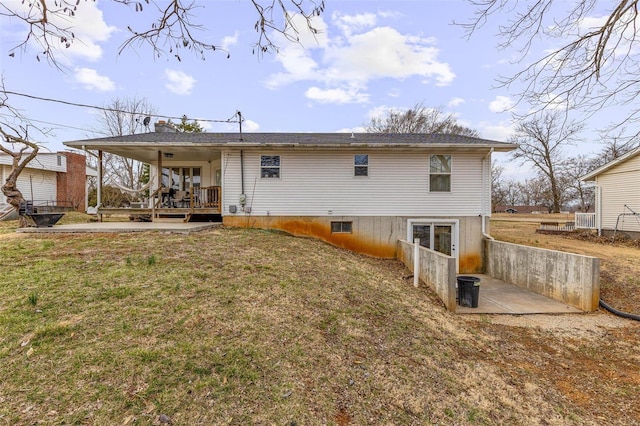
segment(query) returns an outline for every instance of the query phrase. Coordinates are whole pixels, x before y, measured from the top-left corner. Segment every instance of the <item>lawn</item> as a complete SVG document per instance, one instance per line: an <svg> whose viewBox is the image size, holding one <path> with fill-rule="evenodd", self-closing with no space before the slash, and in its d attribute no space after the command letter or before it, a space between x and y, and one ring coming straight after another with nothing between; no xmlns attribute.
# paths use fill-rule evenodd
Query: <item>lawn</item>
<svg viewBox="0 0 640 426"><path fill-rule="evenodd" d="M423 285L416 289L401 263L358 255L314 240L259 230L222 228L186 235L155 233L75 235L16 234L10 225L4 225L0 234L2 273L0 303L0 425L63 424L118 425L209 425L226 424L295 425L530 424L640 424L637 396L640 386L640 329L636 323L579 334L497 324L491 316L466 316L447 313L433 292ZM586 319L607 313L579 316Z"/></svg>

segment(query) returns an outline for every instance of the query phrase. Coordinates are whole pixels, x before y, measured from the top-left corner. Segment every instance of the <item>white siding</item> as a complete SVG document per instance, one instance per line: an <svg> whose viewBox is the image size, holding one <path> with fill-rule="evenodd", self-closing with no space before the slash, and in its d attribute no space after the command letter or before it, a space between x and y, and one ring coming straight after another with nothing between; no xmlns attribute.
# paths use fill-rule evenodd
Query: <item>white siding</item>
<svg viewBox="0 0 640 426"><path fill-rule="evenodd" d="M25 169L18 178L17 186L26 200L45 201L55 202L57 198L57 179L56 172L43 170ZM2 181L4 182L10 171L10 167L4 166L0 166L2 170ZM6 205L6 197L2 196L0 199L0 205Z"/></svg>
<svg viewBox="0 0 640 426"><path fill-rule="evenodd" d="M39 153L34 159L29 162L28 167L29 169L40 170L45 170L57 172L66 172L66 158L64 155L55 153ZM0 154L0 164L10 166L12 163L12 157L5 154Z"/></svg>
<svg viewBox="0 0 640 426"><path fill-rule="evenodd" d="M368 151L364 148L353 152L333 151L318 152L308 151L244 151L244 190L252 215L299 216L351 215L365 216L476 216L483 213L483 198L487 189L486 176L483 180L482 154L475 155L452 153L452 180L450 193L430 193L428 188L429 178L429 153ZM230 150L223 153L222 163L224 212L228 213L228 205L238 205L241 192L240 151ZM277 179L260 179L260 155L281 155L281 177ZM369 177L353 177L353 154L369 154Z"/></svg>
<svg viewBox="0 0 640 426"><path fill-rule="evenodd" d="M636 156L605 172L597 177L596 184L601 187L601 225L603 229L615 229L618 216L622 213L630 213L630 211L624 208L624 204L628 206L635 212L640 213L640 156ZM620 219L619 230L632 231L640 232L640 228L639 217L626 216Z"/></svg>

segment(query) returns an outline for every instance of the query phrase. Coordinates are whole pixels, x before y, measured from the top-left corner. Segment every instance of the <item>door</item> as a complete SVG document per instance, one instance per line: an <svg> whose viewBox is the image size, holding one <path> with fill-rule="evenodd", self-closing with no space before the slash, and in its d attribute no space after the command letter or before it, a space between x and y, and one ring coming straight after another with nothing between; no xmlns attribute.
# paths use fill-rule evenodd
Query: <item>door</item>
<svg viewBox="0 0 640 426"><path fill-rule="evenodd" d="M457 232L458 226L457 221L434 219L422 219L418 220L414 219L410 219L408 225L408 241L413 242L416 238L420 238L420 245L430 249L456 258L456 263L458 258L457 249L457 245L458 237Z"/></svg>

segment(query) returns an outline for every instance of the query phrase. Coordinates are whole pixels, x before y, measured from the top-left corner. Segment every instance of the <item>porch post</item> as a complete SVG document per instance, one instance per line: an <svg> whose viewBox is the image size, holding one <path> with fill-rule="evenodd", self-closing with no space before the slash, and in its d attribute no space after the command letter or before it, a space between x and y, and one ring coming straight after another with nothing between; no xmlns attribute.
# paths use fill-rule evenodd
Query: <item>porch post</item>
<svg viewBox="0 0 640 426"><path fill-rule="evenodd" d="M103 150L98 150L98 175L97 198L97 204L96 208L98 212L98 217L99 222L102 222L102 214L99 213L99 211L102 205L102 200L103 178Z"/></svg>
<svg viewBox="0 0 640 426"><path fill-rule="evenodd" d="M157 172L156 170L157 176L157 188L155 189L159 190L161 188L162 184L162 152L160 149L157 154ZM158 190L158 194L160 193Z"/></svg>

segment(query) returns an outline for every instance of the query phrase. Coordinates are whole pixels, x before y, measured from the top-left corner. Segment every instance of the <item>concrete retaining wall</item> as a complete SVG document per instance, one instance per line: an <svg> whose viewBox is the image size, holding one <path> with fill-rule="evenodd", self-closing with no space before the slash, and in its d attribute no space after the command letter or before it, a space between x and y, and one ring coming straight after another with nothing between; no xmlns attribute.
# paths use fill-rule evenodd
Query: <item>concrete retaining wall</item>
<svg viewBox="0 0 640 426"><path fill-rule="evenodd" d="M486 266L486 274L493 277L562 302L588 312L597 310L599 302L599 259L594 257L519 245L491 240L485 240Z"/></svg>
<svg viewBox="0 0 640 426"><path fill-rule="evenodd" d="M419 278L434 289L444 304L447 310L452 311L456 311L456 262L455 258L427 249L423 247L419 247L419 271L414 271L414 244L403 240L398 240L398 259L404 263L415 275L417 273Z"/></svg>

